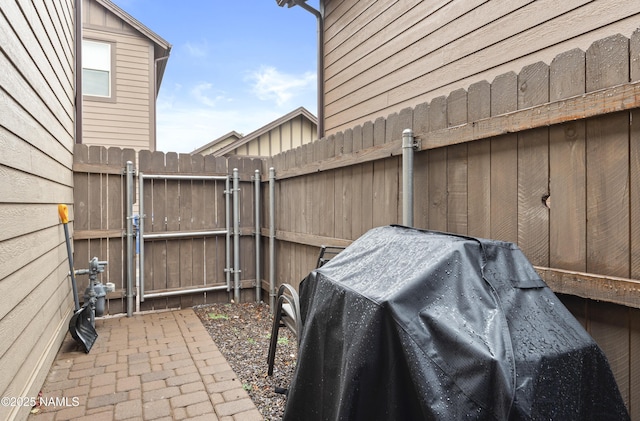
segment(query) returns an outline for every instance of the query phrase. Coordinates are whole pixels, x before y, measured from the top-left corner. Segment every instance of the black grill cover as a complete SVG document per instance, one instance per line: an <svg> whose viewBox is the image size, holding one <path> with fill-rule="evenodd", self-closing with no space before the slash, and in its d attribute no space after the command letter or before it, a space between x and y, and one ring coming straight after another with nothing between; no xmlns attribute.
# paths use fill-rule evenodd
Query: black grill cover
<svg viewBox="0 0 640 421"><path fill-rule="evenodd" d="M289 391L284 420L456 420L465 419L500 420L625 420L629 417L605 356L590 336L540 278L518 247L510 243L472 238L395 226L372 229L322 268L311 273L301 284L302 330L297 369Z"/></svg>

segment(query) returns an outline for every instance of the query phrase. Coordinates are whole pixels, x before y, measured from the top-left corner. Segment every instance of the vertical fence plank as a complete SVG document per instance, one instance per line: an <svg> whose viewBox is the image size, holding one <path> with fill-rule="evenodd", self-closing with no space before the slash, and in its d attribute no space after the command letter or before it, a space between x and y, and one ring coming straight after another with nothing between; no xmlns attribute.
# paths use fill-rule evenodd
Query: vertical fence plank
<svg viewBox="0 0 640 421"><path fill-rule="evenodd" d="M447 231L447 208L448 204L447 191L447 148L430 149L429 153L428 170L429 190L429 229L443 231ZM431 131L442 129L446 127L446 97L439 97L432 100L429 107L429 126Z"/></svg>
<svg viewBox="0 0 640 421"><path fill-rule="evenodd" d="M518 243L523 252L534 265L549 266L549 210L545 200L549 194L549 140L547 128L532 129L518 133L518 160L517 164L518 178L518 204L517 208L518 228ZM549 98L549 68L545 63L539 62L522 69L518 77L518 109L526 108L548 102Z"/></svg>
<svg viewBox="0 0 640 421"><path fill-rule="evenodd" d="M467 143L456 145L447 147L447 231L466 235L468 231L468 147ZM467 92L462 88L451 93L447 98L447 127L456 126L467 122L468 107L467 102Z"/></svg>
<svg viewBox="0 0 640 421"><path fill-rule="evenodd" d="M178 259L180 271L180 287L183 288L193 286L192 257L193 238L178 239L179 245L179 255ZM192 180L185 180L180 182L179 187L179 195L178 199L179 205L179 226L180 230L191 230L192 208L191 210L192 198ZM185 174L193 174L191 154L178 154L178 164L180 173ZM180 306L184 308L204 302L201 294L192 294L180 297Z"/></svg>
<svg viewBox="0 0 640 421"><path fill-rule="evenodd" d="M491 238L517 243L518 236L517 217L517 144L517 134L507 134L491 139ZM495 77L491 87L491 115L500 115L517 109L517 75L512 72Z"/></svg>
<svg viewBox="0 0 640 421"><path fill-rule="evenodd" d="M629 276L629 191L628 187L629 167L629 127L628 112L621 112L587 120L586 159L588 164L586 181L587 187L587 271L625 277ZM591 333L607 355L625 401L629 403L629 309L619 306L602 304L592 313ZM586 85L588 91L627 82L629 78L629 40L618 35L593 43L586 53Z"/></svg>
<svg viewBox="0 0 640 421"><path fill-rule="evenodd" d="M491 174L491 142L489 139L472 142L468 145L468 235L489 238L491 234L491 204L490 200ZM481 81L470 86L468 92L468 121L471 122L490 117L491 111L491 87L488 81Z"/></svg>
<svg viewBox="0 0 640 421"><path fill-rule="evenodd" d="M374 167L372 162L362 163L362 213L361 228L363 233L367 231L373 227L373 212L374 180L373 182ZM362 148L366 149L373 146L374 141L373 136L374 129L373 122L369 121L364 123L362 127Z"/></svg>
<svg viewBox="0 0 640 421"><path fill-rule="evenodd" d="M377 160L373 162L373 183L372 198L373 202L372 211L372 227L376 227L386 225L388 221L386 213L385 194L385 174L384 170L385 166L384 160ZM373 124L373 146L383 145L385 141L385 118L377 118Z"/></svg>
<svg viewBox="0 0 640 421"><path fill-rule="evenodd" d="M152 232L152 184L151 180L144 181L142 196L144 208L139 209L141 218L140 222L142 225L145 233ZM144 242L144 263L141 269L144 274L144 292L152 290L153 284L153 265L152 265L154 250L153 242ZM139 172L146 174L151 172L152 152L147 150L141 150L138 156L138 164ZM141 310L148 310L153 308L153 301L149 300L141 303ZM140 239L141 242L145 240Z"/></svg>
<svg viewBox="0 0 640 421"><path fill-rule="evenodd" d="M351 184L351 191L353 195L353 199L351 201L352 222L351 239L355 239L361 236L365 231L363 216L365 207L363 204L363 164L353 166L350 180ZM354 127L352 133L352 149L354 153L362 149L363 135L362 126L359 125Z"/></svg>
<svg viewBox="0 0 640 421"><path fill-rule="evenodd" d="M106 196L106 191L103 191L103 183L106 179L106 175L99 173L91 173L89 176L89 203L93 203L89 208L89 224L88 228L91 230L101 230L105 225L103 219L103 212ZM74 260L74 265L79 268L87 268L89 259L93 257L97 257L103 261L106 257L106 251L102 244L107 242L101 238L89 240L89 255L87 259L76 262ZM106 161L106 148L99 146L89 146L89 164L103 164L103 153ZM84 289L80 287L79 295L82 296ZM83 279L78 285L86 284Z"/></svg>
<svg viewBox="0 0 640 421"><path fill-rule="evenodd" d="M217 224L218 215L216 207L223 203L224 197L219 194L218 181L207 181L204 183L205 204L206 202L204 217L206 230L211 230L219 228ZM217 275L217 256L218 252L216 238L214 237L207 237L202 239L204 246L204 260L205 277L201 284L210 285L222 280L215 275ZM204 169L207 174L216 172L216 159L212 154L204 157Z"/></svg>
<svg viewBox="0 0 640 421"><path fill-rule="evenodd" d="M414 156L414 226L418 228L428 228L429 224L429 188L428 169L429 151L417 152ZM415 136L419 138L424 136L429 130L429 103L426 102L418 105L414 108L412 125Z"/></svg>
<svg viewBox="0 0 640 421"><path fill-rule="evenodd" d="M334 189L333 193L334 197L334 236L338 238L344 238L345 216L344 218L345 213L344 204L346 201L344 195L344 190L345 180L344 175L345 169L341 168L337 168L336 170L332 171L334 176ZM340 132L335 135L335 156L341 156L344 145L344 132Z"/></svg>
<svg viewBox="0 0 640 421"><path fill-rule="evenodd" d="M585 145L585 121L576 121L550 127L550 236L549 240L550 256L550 266L586 272L586 207L585 186L586 168ZM550 100L557 100L584 93L585 89L585 52L575 49L556 57L552 62L550 68Z"/></svg>
<svg viewBox="0 0 640 421"><path fill-rule="evenodd" d="M341 201L343 222L342 227L342 238L349 239L353 239L353 210L354 200L352 200L353 196L353 186L352 182L353 178L353 165L343 169L343 174L342 197ZM350 128L343 133L343 143L342 154L350 154L353 150L353 132Z"/></svg>
<svg viewBox="0 0 640 421"><path fill-rule="evenodd" d="M629 174L628 153L629 122L627 111L590 119L587 123L587 270L596 273L607 273L611 275L625 277L629 276L629 192L627 183ZM587 91L592 91L604 87L626 82L629 78L628 40L621 36L615 36L594 43L587 51L586 57L587 75Z"/></svg>
<svg viewBox="0 0 640 421"><path fill-rule="evenodd" d="M152 232L166 232L168 218L166 210L167 201L166 188L166 180L153 180L151 189L152 197L151 208ZM153 265L152 290L161 290L167 288L167 240L153 240L153 256L149 263ZM154 173L163 173L165 170L165 157L163 152L153 152L151 159L151 171ZM154 298L153 303L154 309L162 309L167 308L167 298Z"/></svg>
<svg viewBox="0 0 640 421"><path fill-rule="evenodd" d="M107 195L108 199L106 204L107 214L107 223L106 228L112 230L114 229L122 231L126 228L124 223L126 190L124 175L116 175L112 174L107 176ZM116 289L126 291L126 283L127 279L125 271L126 251L123 242L123 238L110 238L108 241L108 255L103 258L108 260L107 268L109 281L116 284ZM124 169L123 163L125 163L122 149L112 147L107 150L107 162L110 167ZM120 313L126 311L126 307L123 298L116 298L108 301L108 308L109 314Z"/></svg>
<svg viewBox="0 0 640 421"><path fill-rule="evenodd" d="M177 180L166 180L165 186L166 198L166 231L176 231L180 230L180 187L181 181ZM166 278L167 280L166 289L180 288L180 240L176 239L168 239L166 242ZM177 152L168 152L165 156L165 167L164 171L169 174L179 174L179 164ZM167 304L168 308L175 308L180 306L180 297L175 296L167 297Z"/></svg>

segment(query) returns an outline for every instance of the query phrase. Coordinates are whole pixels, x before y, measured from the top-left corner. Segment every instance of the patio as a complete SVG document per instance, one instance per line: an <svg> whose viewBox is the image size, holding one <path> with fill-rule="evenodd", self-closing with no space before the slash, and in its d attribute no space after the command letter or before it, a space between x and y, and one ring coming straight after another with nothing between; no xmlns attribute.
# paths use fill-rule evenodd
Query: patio
<svg viewBox="0 0 640 421"><path fill-rule="evenodd" d="M131 317L116 317L97 320L96 326L99 336L90 353L85 354L68 334L52 366L42 390L42 397L47 402L55 401L55 405L41 406L37 414L31 414L28 419L34 421L85 420L200 420L243 421L263 420L262 416L197 316L190 307L186 309L142 314Z"/></svg>

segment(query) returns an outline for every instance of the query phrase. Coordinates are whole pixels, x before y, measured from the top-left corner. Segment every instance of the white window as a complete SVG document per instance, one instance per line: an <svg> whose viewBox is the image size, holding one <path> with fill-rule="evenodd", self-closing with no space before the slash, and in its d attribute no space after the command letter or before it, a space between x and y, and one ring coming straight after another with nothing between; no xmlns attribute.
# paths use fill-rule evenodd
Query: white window
<svg viewBox="0 0 640 421"><path fill-rule="evenodd" d="M111 44L87 40L83 40L82 49L82 85L83 95L103 97L111 97Z"/></svg>

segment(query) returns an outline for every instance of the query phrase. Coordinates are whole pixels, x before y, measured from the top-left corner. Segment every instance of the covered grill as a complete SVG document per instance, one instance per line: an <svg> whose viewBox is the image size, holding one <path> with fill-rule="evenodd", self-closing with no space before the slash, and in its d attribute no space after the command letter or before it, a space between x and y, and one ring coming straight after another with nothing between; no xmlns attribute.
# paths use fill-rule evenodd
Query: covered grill
<svg viewBox="0 0 640 421"><path fill-rule="evenodd" d="M511 420L527 419L582 420L628 419L628 414L605 356L590 336L539 277L517 246L509 243L392 226L372 229L321 268L314 271L302 282L300 294L302 326L298 363L286 405L284 420L449 420L466 419Z"/></svg>

